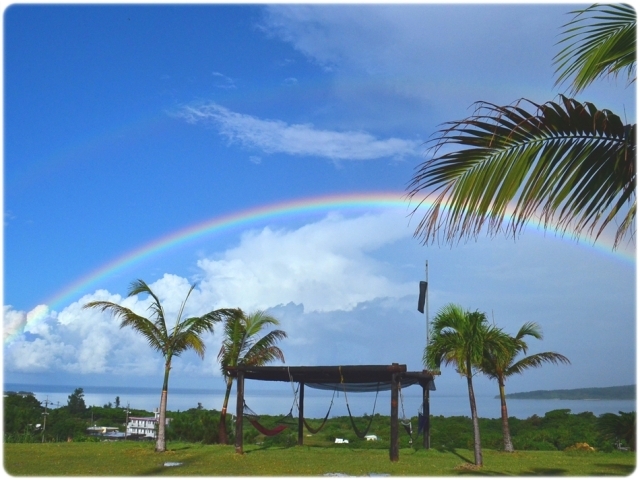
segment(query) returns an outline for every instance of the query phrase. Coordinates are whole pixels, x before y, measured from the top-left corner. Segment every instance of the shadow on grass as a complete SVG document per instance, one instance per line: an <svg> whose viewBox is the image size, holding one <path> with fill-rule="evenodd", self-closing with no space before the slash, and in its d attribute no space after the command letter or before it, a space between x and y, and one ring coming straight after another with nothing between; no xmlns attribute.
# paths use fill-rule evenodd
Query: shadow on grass
<svg viewBox="0 0 640 480"><path fill-rule="evenodd" d="M186 445L184 446L172 448L167 448L167 451L174 451L187 450L192 448L192 446L188 445Z"/></svg>
<svg viewBox="0 0 640 480"><path fill-rule="evenodd" d="M466 463L473 464L475 460L465 457L457 452L455 448L449 447L444 447L436 448L434 449L442 453L450 453L458 457L462 460L464 460Z"/></svg>
<svg viewBox="0 0 640 480"><path fill-rule="evenodd" d="M568 471L566 469L554 468L545 468L540 467L536 468L533 468L527 471L523 471L517 475L524 476L561 476L566 475Z"/></svg>
<svg viewBox="0 0 640 480"><path fill-rule="evenodd" d="M605 469L601 472L594 472L593 475L613 475L611 474L619 475L630 475L636 470L636 465L616 464L613 463L609 464L595 464L594 467Z"/></svg>

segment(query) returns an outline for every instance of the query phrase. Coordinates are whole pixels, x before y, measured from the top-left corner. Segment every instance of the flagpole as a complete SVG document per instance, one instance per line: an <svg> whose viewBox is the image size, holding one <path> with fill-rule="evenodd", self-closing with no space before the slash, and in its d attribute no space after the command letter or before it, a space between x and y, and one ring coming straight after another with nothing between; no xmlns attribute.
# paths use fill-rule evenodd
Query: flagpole
<svg viewBox="0 0 640 480"><path fill-rule="evenodd" d="M429 390L428 387L423 389L423 414L425 417L425 422L423 434L423 447L428 450L430 447L430 399ZM425 306L426 328L426 339L427 341L425 349L425 353L426 355L430 339L429 336L429 304L428 297L429 299L428 290L428 260L425 260L425 279L426 283Z"/></svg>
<svg viewBox="0 0 640 480"><path fill-rule="evenodd" d="M425 307L426 325L426 338L427 342L426 344L428 347L430 338L429 337L429 302L428 297L429 299L428 290L428 260L426 260L425 263L425 278L427 286L426 287Z"/></svg>

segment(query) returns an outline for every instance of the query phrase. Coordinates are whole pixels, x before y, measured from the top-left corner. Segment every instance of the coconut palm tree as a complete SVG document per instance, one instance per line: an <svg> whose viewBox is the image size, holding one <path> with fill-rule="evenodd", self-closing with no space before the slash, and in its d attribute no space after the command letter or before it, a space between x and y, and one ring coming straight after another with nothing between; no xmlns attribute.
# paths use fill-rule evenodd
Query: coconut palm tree
<svg viewBox="0 0 640 480"><path fill-rule="evenodd" d="M510 348L497 350L486 349L481 363L481 369L484 374L498 382L501 407L502 426L505 451L510 452L514 451L509 428L505 391L505 385L506 379L515 374L520 374L530 368L540 367L544 363L556 364L561 363L570 364L569 358L554 352L545 352L527 356L516 361L516 357L521 353L526 355L528 347L523 337L529 336L542 340L542 331L536 323L527 322L520 329L515 337L508 336L506 345Z"/></svg>
<svg viewBox="0 0 640 480"><path fill-rule="evenodd" d="M285 361L283 351L276 345L279 340L286 338L287 334L281 330L273 330L260 337L261 333L266 327L280 325L278 320L262 311L256 311L248 315L240 309L235 309L225 317L223 329L223 341L218 357L221 366L221 370L226 384L226 389L221 412L219 427L219 443L227 444L226 415L230 394L234 379L228 374L227 367L235 367L240 365L255 366L263 366L276 360Z"/></svg>
<svg viewBox="0 0 640 480"><path fill-rule="evenodd" d="M636 174L636 125L626 124L613 112L560 95L557 102L538 103L524 98L506 107L477 101L475 114L463 120L445 123L430 142L429 158L419 166L408 186L408 198L420 198L418 206L430 197L431 204L415 230L415 235L427 243L441 238L447 243L475 237L485 228L492 235L506 227L514 236L531 220L537 218L543 227L578 236L585 234L597 239L607 226L617 224L614 248L627 236L633 237L636 208L635 188ZM625 5L596 5L577 12L573 21L564 26L561 52L555 57L559 84L573 78L572 93L578 93L597 78L626 71L631 83L635 81L636 51L635 39L636 19L633 7Z"/></svg>
<svg viewBox="0 0 640 480"><path fill-rule="evenodd" d="M213 331L215 323L221 320L225 310L216 310L199 317L183 318L184 307L195 285L192 285L180 308L173 327L169 326L160 300L143 280L137 280L132 282L128 292L129 297L147 293L153 300L148 308L151 312L150 319L139 315L127 308L112 302L104 301L96 301L85 304L82 308L95 308L103 311L108 311L121 320L120 328L131 327L145 338L153 349L161 352L164 358L164 377L160 401L158 424L158 432L155 450L163 453L166 449L165 426L169 375L173 358L188 350L192 350L204 359L205 347L202 337L202 333Z"/></svg>
<svg viewBox="0 0 640 480"><path fill-rule="evenodd" d="M482 466L482 457L479 425L472 379L475 371L482 361L484 352L488 350L501 351L508 348L506 344L505 336L500 329L492 326L487 322L486 315L478 311L472 312L466 311L460 306L453 304L447 304L437 313L432 322L430 340L425 350L423 358L425 366L432 369L439 369L440 365L454 365L459 373L466 378L468 390L474 434L474 457L476 465Z"/></svg>

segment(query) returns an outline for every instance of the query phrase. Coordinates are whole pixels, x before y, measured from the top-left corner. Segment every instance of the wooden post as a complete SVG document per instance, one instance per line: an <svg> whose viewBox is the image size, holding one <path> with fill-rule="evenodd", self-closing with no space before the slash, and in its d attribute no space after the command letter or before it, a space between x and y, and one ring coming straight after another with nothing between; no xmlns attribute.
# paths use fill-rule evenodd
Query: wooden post
<svg viewBox="0 0 640 480"><path fill-rule="evenodd" d="M237 380L236 384L237 388L236 415L235 443L236 454L243 454L243 418L244 396L244 372L241 370L237 370Z"/></svg>
<svg viewBox="0 0 640 480"><path fill-rule="evenodd" d="M429 382L423 383L423 414L425 421L423 433L423 445L425 449L430 449L430 396L428 386Z"/></svg>
<svg viewBox="0 0 640 480"><path fill-rule="evenodd" d="M304 417L304 388L305 384L302 380L299 384L299 408L298 431L298 445L302 446L303 444Z"/></svg>
<svg viewBox="0 0 640 480"><path fill-rule="evenodd" d="M391 403L390 438L390 449L389 453L391 461L399 461L399 451L398 420L398 378L396 374L392 374L391 391Z"/></svg>

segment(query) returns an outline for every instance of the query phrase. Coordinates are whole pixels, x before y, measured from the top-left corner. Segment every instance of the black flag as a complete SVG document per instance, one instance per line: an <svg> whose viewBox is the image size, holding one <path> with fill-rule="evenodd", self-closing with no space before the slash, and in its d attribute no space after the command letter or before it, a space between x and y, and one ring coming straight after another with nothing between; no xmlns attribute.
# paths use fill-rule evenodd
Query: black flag
<svg viewBox="0 0 640 480"><path fill-rule="evenodd" d="M418 311L424 314L424 308L426 300L427 286L427 282L425 281L420 281L419 288L419 289Z"/></svg>

